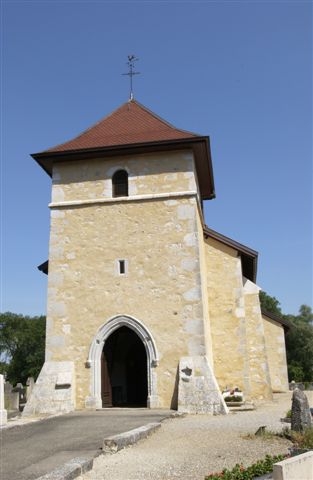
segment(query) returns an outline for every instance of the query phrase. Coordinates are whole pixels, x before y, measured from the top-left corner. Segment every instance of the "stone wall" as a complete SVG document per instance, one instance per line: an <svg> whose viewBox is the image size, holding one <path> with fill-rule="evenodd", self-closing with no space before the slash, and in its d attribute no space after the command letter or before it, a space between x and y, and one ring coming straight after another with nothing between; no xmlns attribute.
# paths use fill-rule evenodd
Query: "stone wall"
<svg viewBox="0 0 313 480"><path fill-rule="evenodd" d="M270 399L272 395L264 331L258 294L259 288L249 280L244 279L242 275L241 260L236 250L215 240L209 238L205 240L207 267L207 280L212 343L213 347L214 371L221 389L232 388L236 386L243 391L246 399Z"/></svg>
<svg viewBox="0 0 313 480"><path fill-rule="evenodd" d="M262 315L264 326L265 340L271 381L271 385L273 392L284 392L289 390L288 379L287 366L284 329L282 325L266 316Z"/></svg>
<svg viewBox="0 0 313 480"><path fill-rule="evenodd" d="M247 355L249 362L250 394L252 398L263 400L272 398L272 392L269 367L269 360L266 347L264 327L261 311L259 297L260 288L249 280L244 279L244 298L246 321L247 349Z"/></svg>
<svg viewBox="0 0 313 480"><path fill-rule="evenodd" d="M65 162L54 166L53 173L52 203L59 207L61 203L71 202L78 205L84 202L91 202L112 201L112 176L116 170L125 169L129 175L129 197L136 196L138 200L142 195L163 195L168 196L172 193L183 192L197 192L197 185L195 177L193 156L191 152L164 152L157 154L143 154L134 156L99 159Z"/></svg>
<svg viewBox="0 0 313 480"><path fill-rule="evenodd" d="M169 407L173 402L178 364L181 356L206 355L206 342L203 320L204 316L199 252L202 235L199 239L198 203L192 154L175 152L134 158L61 164L54 170L51 212L51 228L49 262L46 354L46 361L71 361L75 363L77 408L84 408L86 399L92 394L92 380L90 370L86 366L89 349L100 327L114 317L124 315L137 319L150 330L160 354L159 363L155 370L160 407ZM117 168L125 168L129 173L129 197L125 199L112 199L111 176ZM118 264L120 259L125 260L126 271L124 275L119 275Z"/></svg>
<svg viewBox="0 0 313 480"><path fill-rule="evenodd" d="M148 335L147 343L152 342L157 353L149 380L153 385L153 406L166 407L177 405L177 370L181 357L207 357L210 371L215 373L220 389L237 386L244 391L246 398L270 398L270 384L263 325L256 286L250 282L244 286L240 258L236 250L212 239L203 240L202 220L194 161L192 152L162 152L154 154L60 163L54 166L51 211L46 346L46 365L62 362L73 362L75 401L76 408L100 405L101 399L95 387L100 381L100 367L92 365L91 351L99 353L99 332L106 332L106 326L120 318L127 323L127 319ZM112 198L112 176L117 169L125 169L129 176L129 197ZM120 261L124 261L124 272L119 271ZM47 385L54 384L47 378Z"/></svg>
<svg viewBox="0 0 313 480"><path fill-rule="evenodd" d="M199 260L201 280L201 293L203 309L204 335L205 333L205 348L206 356L209 362L210 366L213 372L213 366L214 362L213 355L212 339L211 330L211 324L209 307L208 286L208 267L206 259L206 246L203 240L203 232L202 215L201 211L200 214L197 218L197 225L198 229L197 234L199 241Z"/></svg>
<svg viewBox="0 0 313 480"><path fill-rule="evenodd" d="M237 386L246 393L249 386L247 358L246 351L246 323L244 306L241 264L235 250L211 238L205 240L205 245L207 265L207 282L212 343L214 364L214 371L220 387L223 391L227 387Z"/></svg>

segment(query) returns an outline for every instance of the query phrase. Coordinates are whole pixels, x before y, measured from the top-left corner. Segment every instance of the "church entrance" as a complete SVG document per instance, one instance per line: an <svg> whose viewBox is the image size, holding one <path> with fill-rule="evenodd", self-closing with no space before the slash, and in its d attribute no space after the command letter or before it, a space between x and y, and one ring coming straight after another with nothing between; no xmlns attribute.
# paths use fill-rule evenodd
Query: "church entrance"
<svg viewBox="0 0 313 480"><path fill-rule="evenodd" d="M148 388L147 375L147 356L145 347L141 339L132 329L124 326L117 329L106 339L101 356L101 395L103 407L147 407Z"/></svg>

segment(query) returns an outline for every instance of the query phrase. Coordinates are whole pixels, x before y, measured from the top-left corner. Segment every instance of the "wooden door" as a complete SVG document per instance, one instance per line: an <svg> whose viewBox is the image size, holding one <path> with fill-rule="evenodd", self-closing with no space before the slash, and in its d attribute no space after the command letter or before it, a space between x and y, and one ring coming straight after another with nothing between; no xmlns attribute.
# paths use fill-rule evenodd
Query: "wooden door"
<svg viewBox="0 0 313 480"><path fill-rule="evenodd" d="M101 390L102 406L103 408L108 407L112 407L112 390L111 383L108 366L107 360L105 355L103 351L101 357Z"/></svg>

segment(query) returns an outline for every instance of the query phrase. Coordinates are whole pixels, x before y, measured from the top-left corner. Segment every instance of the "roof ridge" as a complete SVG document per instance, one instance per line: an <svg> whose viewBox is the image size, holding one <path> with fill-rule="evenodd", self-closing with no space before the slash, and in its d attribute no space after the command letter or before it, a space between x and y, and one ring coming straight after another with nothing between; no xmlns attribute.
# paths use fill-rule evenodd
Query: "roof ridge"
<svg viewBox="0 0 313 480"><path fill-rule="evenodd" d="M200 136L200 135L190 131L183 129L177 128L176 126L164 119L160 116L141 103L134 99L130 100L129 99L128 103L134 103L141 108L154 117L158 120L165 124L167 126L174 129L184 133L187 133L193 135L197 137Z"/></svg>
<svg viewBox="0 0 313 480"><path fill-rule="evenodd" d="M66 144L74 138L77 139L81 138L81 137L101 123L105 120L112 116L113 114L130 102L128 101L121 105L117 108L113 110L108 114L102 117L97 121L79 133L70 140L66 140L63 142L54 146L44 151L48 152L57 148L61 147Z"/></svg>
<svg viewBox="0 0 313 480"><path fill-rule="evenodd" d="M176 127L159 116L142 104L136 100L132 99L124 103L117 108L113 110L109 114L104 116L96 122L69 140L67 140L48 149L44 152L50 152L54 151L59 150L63 147L67 146L71 142L78 141L84 138L88 133L93 131L94 129L101 128L101 124L105 122L110 120L115 115L122 114L124 109L126 108L130 109L132 104L161 124L158 128L154 129L150 129L147 124L147 132L151 132L164 131L164 133L167 129L174 130L172 131L182 135L186 134L188 136L196 137L200 137L200 135L186 130L180 129ZM163 125L164 129L160 126Z"/></svg>

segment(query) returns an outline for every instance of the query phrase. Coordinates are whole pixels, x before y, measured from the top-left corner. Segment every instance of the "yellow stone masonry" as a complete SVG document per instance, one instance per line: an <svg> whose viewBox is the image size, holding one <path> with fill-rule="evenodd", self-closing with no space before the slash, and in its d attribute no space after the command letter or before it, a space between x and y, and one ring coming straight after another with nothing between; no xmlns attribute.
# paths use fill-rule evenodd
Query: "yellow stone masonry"
<svg viewBox="0 0 313 480"><path fill-rule="evenodd" d="M155 349L155 358L148 367L148 381L152 406L177 408L178 366L181 358L186 363L190 357L202 365L200 358L206 356L213 374L211 385L217 380L220 390L236 386L243 390L247 399L272 398L271 377L276 389L284 386L285 364L282 330L276 333L282 351L274 355L270 339L273 327L261 318L257 286L243 278L241 260L237 250L211 238L204 239L202 217L193 155L190 151L175 152L64 162L54 165L51 210L51 231L50 235L46 349L46 360L53 370L58 362L74 362L63 364L75 373L75 398L76 408L101 406L101 375L99 346L107 338L103 332L119 319L135 322L142 333L146 346ZM127 170L129 178L129 197L112 198L112 175L119 169ZM197 379L203 374L195 371L194 383L202 391ZM268 365L278 361L276 368ZM187 382L189 373L187 368L185 378ZM122 261L124 272L119 270Z"/></svg>
<svg viewBox="0 0 313 480"><path fill-rule="evenodd" d="M271 383L271 385L273 392L283 392L288 391L289 387L288 383L287 366L285 342L285 335L283 326L277 322L272 320L264 314L263 317L264 331L265 337L266 351L268 359L269 368Z"/></svg>
<svg viewBox="0 0 313 480"><path fill-rule="evenodd" d="M246 325L243 294L241 263L235 250L212 239L206 239L205 244L207 263L207 277L210 319L212 336L214 367L215 374L221 389L237 386L246 392L249 383L246 362Z"/></svg>
<svg viewBox="0 0 313 480"><path fill-rule="evenodd" d="M249 364L250 389L249 393L252 398L256 398L261 400L266 399L272 399L272 392L270 379L268 358L266 352L264 326L260 308L259 295L259 288L249 280L246 280L244 285L245 299L246 324L247 344L247 356Z"/></svg>
<svg viewBox="0 0 313 480"><path fill-rule="evenodd" d="M201 200L215 198L209 139L178 130L161 120L134 100L126 104L81 136L62 146L32 156L52 177L46 345L46 361L36 385L32 399L25 411L29 414L41 411L43 397L45 411L53 413L78 409L135 404L150 407L177 408L181 411L197 413L227 413L228 409L221 395L222 389L237 387L243 390L246 399L271 399L273 390L287 389L287 376L283 326L261 315L258 286L253 283L257 253L205 227ZM122 142L129 138L130 144L116 145L116 134Z"/></svg>
<svg viewBox="0 0 313 480"><path fill-rule="evenodd" d="M177 362L181 356L206 354L203 321L204 317L199 252L202 237L199 231L198 210L196 195L185 196L154 198L138 201L132 200L100 204L58 207L54 203L51 214L51 237L49 257L47 360L73 360L75 364L78 408L83 408L85 399L89 394L89 370L85 368L89 347L98 328L114 316L126 314L139 320L151 331L160 353L160 363L158 367L158 390L161 407L168 407L171 403L176 380ZM153 158L125 161L108 161L80 170L80 165L74 163L58 166L57 173L54 177L52 202L58 198L62 201L89 199L95 194L92 180L97 175L103 179L96 182L97 194L109 191L105 181L111 178L114 165L129 169L133 184L132 191L147 193L150 181L155 193L167 191L184 191L189 188L192 194L195 184L192 158L188 155L171 154L163 158ZM118 259L126 260L126 275L118 275ZM140 163L140 175L136 176L133 167ZM167 164L168 173L164 173L163 162Z"/></svg>

